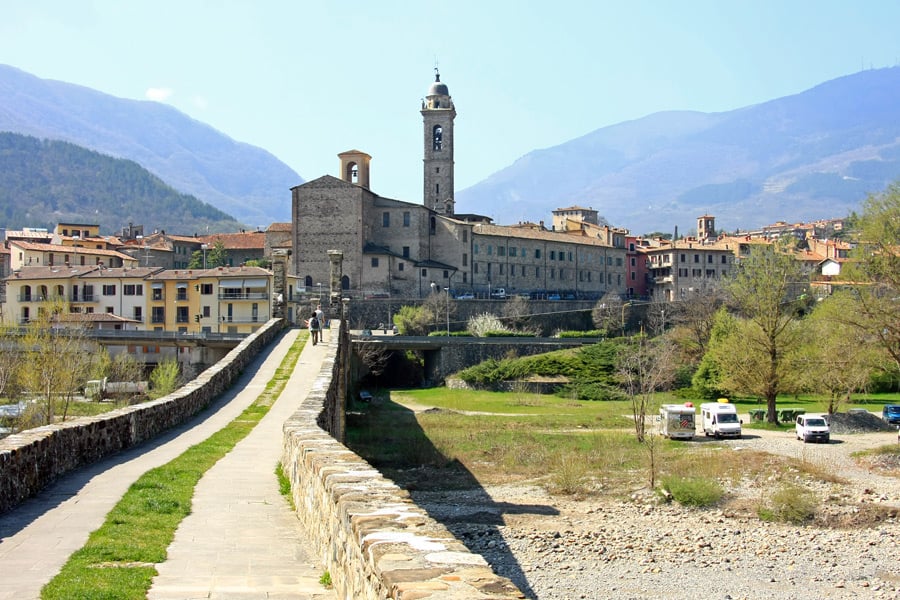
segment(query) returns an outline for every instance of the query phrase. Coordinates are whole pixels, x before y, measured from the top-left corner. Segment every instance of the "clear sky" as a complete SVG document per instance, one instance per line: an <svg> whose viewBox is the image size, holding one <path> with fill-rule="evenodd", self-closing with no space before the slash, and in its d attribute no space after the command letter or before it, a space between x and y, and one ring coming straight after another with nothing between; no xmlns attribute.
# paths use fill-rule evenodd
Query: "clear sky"
<svg viewBox="0 0 900 600"><path fill-rule="evenodd" d="M421 202L423 139L420 106L437 64L456 105L456 187L459 191L484 179L530 151L563 143L603 127L664 110L724 111L796 93L831 79L864 69L900 65L900 2L893 0L578 0L532 1L494 0L421 1L199 0L0 0L0 61L40 77L86 86L118 97L165 102L237 140L265 148L308 180L325 174L338 175L338 152L357 148L372 155L372 190L382 196Z"/></svg>

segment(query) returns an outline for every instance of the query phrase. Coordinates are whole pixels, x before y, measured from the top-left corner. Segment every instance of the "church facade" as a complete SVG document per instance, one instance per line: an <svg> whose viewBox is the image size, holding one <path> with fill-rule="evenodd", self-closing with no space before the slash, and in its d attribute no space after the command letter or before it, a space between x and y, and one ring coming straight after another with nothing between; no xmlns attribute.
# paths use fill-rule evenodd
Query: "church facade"
<svg viewBox="0 0 900 600"><path fill-rule="evenodd" d="M508 294L527 294L539 297L557 294L561 297L596 298L608 293L623 294L626 289L626 230L573 222L548 230L541 225L500 226L479 215L462 215L455 213L454 188L454 130L456 109L448 88L437 74L422 103L423 131L423 196L421 204L377 196L369 187L371 156L356 149L340 153L340 178L327 175L292 188L292 269L299 285L311 289L330 280L329 250L339 250L343 255L341 292L354 297L381 296L419 298L446 288L456 294L470 293L476 296L489 296L491 289L504 288Z"/></svg>

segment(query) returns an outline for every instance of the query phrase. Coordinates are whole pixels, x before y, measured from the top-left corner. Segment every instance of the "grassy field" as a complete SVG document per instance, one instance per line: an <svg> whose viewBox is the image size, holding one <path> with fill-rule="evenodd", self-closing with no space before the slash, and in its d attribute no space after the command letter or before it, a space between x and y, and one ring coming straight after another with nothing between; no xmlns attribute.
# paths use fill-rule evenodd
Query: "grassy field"
<svg viewBox="0 0 900 600"><path fill-rule="evenodd" d="M348 415L348 445L403 486L421 488L521 482L539 483L552 492L579 494L602 493L619 494L650 485L650 481L665 477L738 480L771 477L773 473L806 472L812 477L828 480L831 476L791 459L745 450L737 452L722 444L708 443L698 446L651 435L644 444L636 441L630 403L573 401L553 396L524 393L481 392L435 388L384 392L369 404L355 404ZM682 402L671 397L662 397L659 402ZM647 414L655 418L655 407Z"/></svg>

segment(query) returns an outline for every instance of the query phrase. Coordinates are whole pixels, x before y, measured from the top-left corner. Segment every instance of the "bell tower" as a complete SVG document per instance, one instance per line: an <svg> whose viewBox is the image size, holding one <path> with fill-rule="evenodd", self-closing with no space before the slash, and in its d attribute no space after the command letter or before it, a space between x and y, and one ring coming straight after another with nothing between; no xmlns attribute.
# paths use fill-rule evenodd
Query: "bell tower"
<svg viewBox="0 0 900 600"><path fill-rule="evenodd" d="M441 82L438 70L435 67L435 80L430 87L427 95L423 101L421 113L423 117L424 147L423 169L424 175L423 201L425 206L442 215L451 216L455 213L454 198L454 121L456 113L447 85Z"/></svg>

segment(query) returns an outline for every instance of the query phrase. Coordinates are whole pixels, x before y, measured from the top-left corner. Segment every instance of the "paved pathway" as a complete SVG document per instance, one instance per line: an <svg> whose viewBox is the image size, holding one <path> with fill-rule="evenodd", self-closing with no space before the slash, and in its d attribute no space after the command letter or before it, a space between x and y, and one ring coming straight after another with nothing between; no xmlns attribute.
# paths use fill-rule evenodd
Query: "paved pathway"
<svg viewBox="0 0 900 600"><path fill-rule="evenodd" d="M194 513L182 524L169 551L170 559L159 567L160 574L151 591L150 598L287 598L300 600L331 597L317 584L320 573L302 542L304 536L298 521L292 517L278 491L273 469L280 453L281 423L304 399L314 376L318 373L324 349L307 343L285 391L262 422L200 481L195 495ZM47 488L43 493L0 518L0 600L25 600L39 598L40 589L58 572L71 553L83 546L90 532L98 528L131 483L148 470L164 464L229 423L262 392L298 334L293 329L266 350L246 370L229 392L194 420L150 442L70 474ZM247 535L240 541L233 541L236 535ZM210 493L217 504L210 506Z"/></svg>

